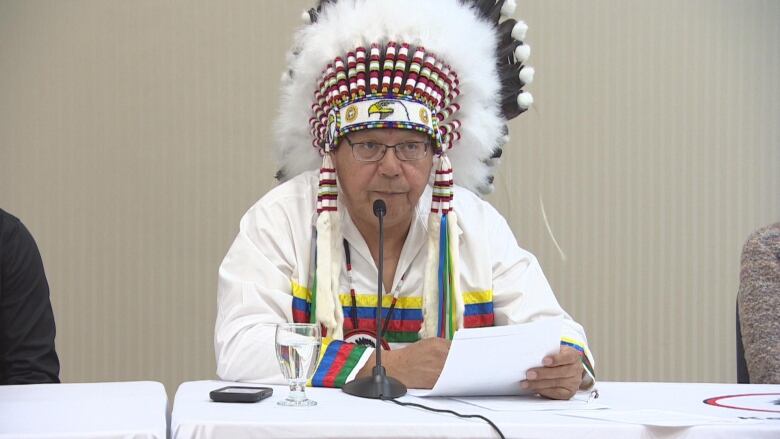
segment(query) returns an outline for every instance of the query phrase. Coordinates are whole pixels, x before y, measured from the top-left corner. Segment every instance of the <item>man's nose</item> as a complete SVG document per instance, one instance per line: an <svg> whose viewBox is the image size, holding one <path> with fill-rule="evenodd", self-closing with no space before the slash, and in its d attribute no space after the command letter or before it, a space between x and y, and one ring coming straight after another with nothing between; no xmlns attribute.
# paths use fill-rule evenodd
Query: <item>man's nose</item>
<svg viewBox="0 0 780 439"><path fill-rule="evenodd" d="M379 162L379 171L381 175L389 177L394 177L400 174L401 170L401 161L397 157L395 152L395 148L388 148L385 152L384 156Z"/></svg>

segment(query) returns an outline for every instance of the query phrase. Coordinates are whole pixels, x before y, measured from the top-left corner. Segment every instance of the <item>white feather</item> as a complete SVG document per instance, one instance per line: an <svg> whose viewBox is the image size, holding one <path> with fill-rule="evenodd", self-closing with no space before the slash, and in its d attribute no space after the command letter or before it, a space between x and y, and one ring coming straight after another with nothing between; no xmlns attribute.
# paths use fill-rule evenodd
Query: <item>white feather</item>
<svg viewBox="0 0 780 439"><path fill-rule="evenodd" d="M425 273L422 302L423 314L423 322L419 331L420 338L436 337L437 333L438 307L438 267L440 220L439 214L431 212L428 218L428 232L427 247L428 255L426 260Z"/></svg>
<svg viewBox="0 0 780 439"><path fill-rule="evenodd" d="M518 21L514 26L511 33L512 38L518 41L524 41L525 39L528 28L527 24L523 21Z"/></svg>
<svg viewBox="0 0 780 439"><path fill-rule="evenodd" d="M516 10L516 1L514 0L506 0L501 9L501 15L505 16L509 16L513 15Z"/></svg>
<svg viewBox="0 0 780 439"><path fill-rule="evenodd" d="M316 224L317 264L316 272L317 280L316 305L316 320L327 328L329 336L338 340L343 339L343 311L339 298L339 282L343 257L341 229L339 213L334 211L324 211L318 215ZM333 167L331 155L324 155L322 162L322 167L329 168Z"/></svg>
<svg viewBox="0 0 780 439"><path fill-rule="evenodd" d="M528 66L524 66L519 73L519 78L525 85L532 83L535 73L535 68Z"/></svg>
<svg viewBox="0 0 780 439"><path fill-rule="evenodd" d="M528 60L530 56L531 50L529 45L525 44L521 44L515 49L514 54L517 61L523 63Z"/></svg>
<svg viewBox="0 0 780 439"><path fill-rule="evenodd" d="M286 64L288 67L292 65L297 57L294 51L290 50L285 53Z"/></svg>
<svg viewBox="0 0 780 439"><path fill-rule="evenodd" d="M533 96L529 93L527 92L523 92L518 95L517 100L518 106L523 109L528 109L533 103Z"/></svg>
<svg viewBox="0 0 780 439"><path fill-rule="evenodd" d="M301 19L304 23L309 24L311 23L311 17L308 11L307 12L306 10L301 13Z"/></svg>

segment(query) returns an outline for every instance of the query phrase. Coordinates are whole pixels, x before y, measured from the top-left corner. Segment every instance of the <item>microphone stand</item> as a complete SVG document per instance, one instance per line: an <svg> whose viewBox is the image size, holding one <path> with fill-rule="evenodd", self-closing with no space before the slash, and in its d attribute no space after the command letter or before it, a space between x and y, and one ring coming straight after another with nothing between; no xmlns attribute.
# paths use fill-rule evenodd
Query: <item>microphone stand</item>
<svg viewBox="0 0 780 439"><path fill-rule="evenodd" d="M394 378L387 376L385 368L381 365L381 354L382 350L381 341L383 336L381 323L382 309L383 261L383 248L384 244L383 225L383 219L386 213L386 205L384 200L378 199L373 204L373 211L379 222L379 244L376 323L376 345L375 354L376 364L373 369L372 376L357 379L345 384L342 388L344 392L354 396L376 399L392 399L405 395L407 391L406 386Z"/></svg>

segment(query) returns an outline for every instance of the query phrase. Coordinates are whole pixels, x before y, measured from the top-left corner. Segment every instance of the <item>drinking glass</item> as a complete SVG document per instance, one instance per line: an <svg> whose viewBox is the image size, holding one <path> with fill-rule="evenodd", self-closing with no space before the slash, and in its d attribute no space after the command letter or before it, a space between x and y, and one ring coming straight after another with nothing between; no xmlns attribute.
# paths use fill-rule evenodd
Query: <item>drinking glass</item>
<svg viewBox="0 0 780 439"><path fill-rule="evenodd" d="M277 326L275 336L276 355L282 372L290 387L290 392L287 398L278 402L279 405L288 406L315 406L317 402L306 398L305 392L306 383L311 377L316 369L321 343L320 324L294 323L284 323Z"/></svg>

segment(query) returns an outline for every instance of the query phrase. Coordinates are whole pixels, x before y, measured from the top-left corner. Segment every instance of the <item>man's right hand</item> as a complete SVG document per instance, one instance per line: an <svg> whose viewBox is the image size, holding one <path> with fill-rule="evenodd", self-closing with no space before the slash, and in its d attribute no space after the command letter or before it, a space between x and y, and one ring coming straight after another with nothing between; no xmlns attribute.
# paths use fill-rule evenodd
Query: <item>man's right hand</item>
<svg viewBox="0 0 780 439"><path fill-rule="evenodd" d="M446 360L452 342L442 338L435 337L421 340L397 350L383 351L382 356L382 362L388 375L400 381L408 388L431 389L438 379ZM358 377L370 376L375 365L375 353L370 358L359 372Z"/></svg>

